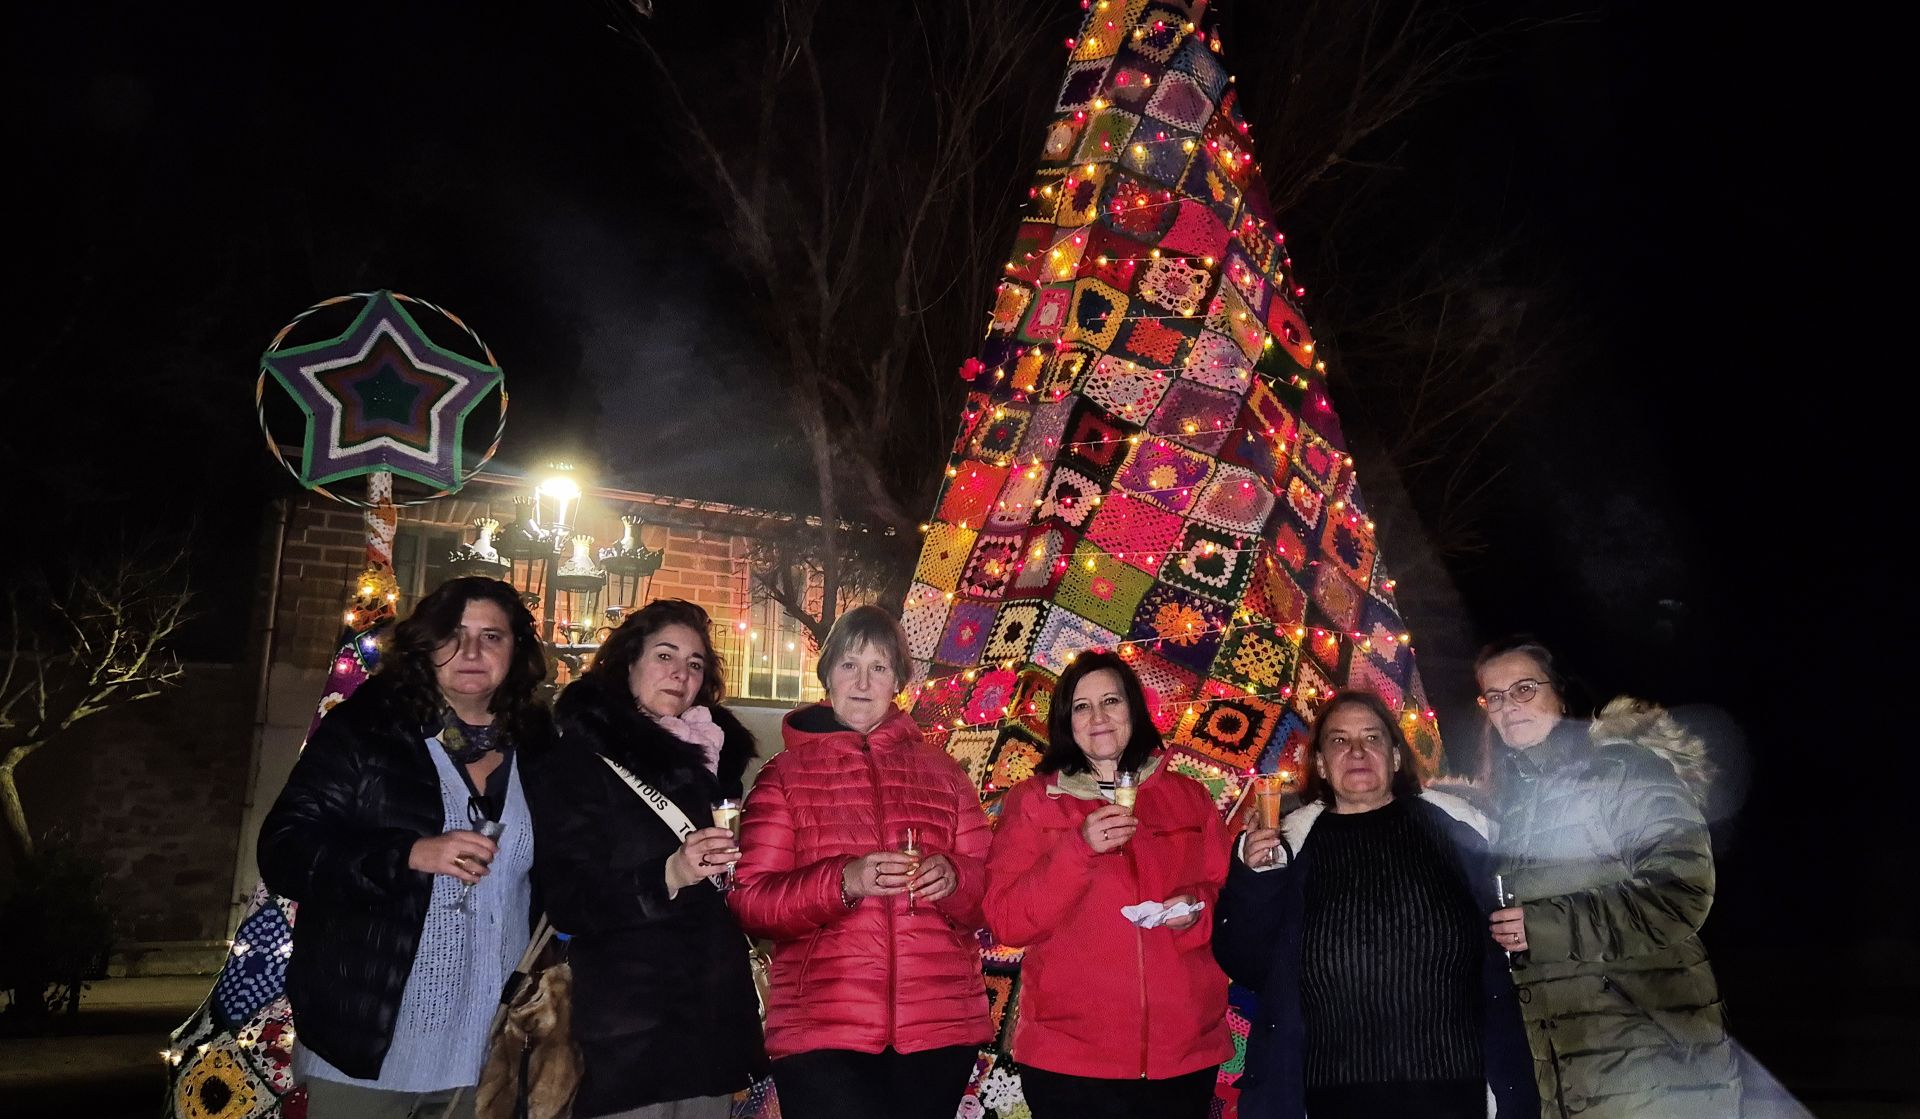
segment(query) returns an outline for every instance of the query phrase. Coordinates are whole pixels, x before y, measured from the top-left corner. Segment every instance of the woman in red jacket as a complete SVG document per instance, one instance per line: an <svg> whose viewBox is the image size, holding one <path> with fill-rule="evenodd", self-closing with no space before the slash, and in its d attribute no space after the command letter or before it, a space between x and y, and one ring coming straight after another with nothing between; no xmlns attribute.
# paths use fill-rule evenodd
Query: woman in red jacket
<svg viewBox="0 0 1920 1119"><path fill-rule="evenodd" d="M953 1119L981 1046L991 1035L977 934L990 833L974 787L958 764L925 741L918 728L893 702L909 676L906 641L893 617L877 607L860 607L840 617L829 634L817 668L829 700L792 711L783 724L784 749L763 768L744 807L741 858L730 902L747 932L774 941L766 1042L783 1117L797 1119ZM908 828L916 832L918 858L905 851Z"/></svg>
<svg viewBox="0 0 1920 1119"><path fill-rule="evenodd" d="M1141 685L1125 661L1109 652L1080 654L1059 678L1049 716L1050 743L1035 776L1015 787L1005 800L988 863L987 918L1000 941L1024 947L1021 1000L1012 1050L1034 1119L1074 1119L1081 1116L1206 1119L1213 1095L1217 1066L1234 1052L1226 1022L1228 980L1210 952L1211 916L1194 912L1143 928L1120 911L1142 902L1212 904L1228 874L1228 843L1219 813L1201 784L1160 766L1160 736L1151 721ZM1133 810L1112 802L1114 784L1124 773L1138 778Z"/></svg>

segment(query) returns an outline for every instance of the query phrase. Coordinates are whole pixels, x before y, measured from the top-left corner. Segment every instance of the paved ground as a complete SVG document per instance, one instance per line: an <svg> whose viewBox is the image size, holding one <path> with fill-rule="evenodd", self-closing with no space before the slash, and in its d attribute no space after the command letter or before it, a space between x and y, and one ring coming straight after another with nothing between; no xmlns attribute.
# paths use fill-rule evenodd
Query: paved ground
<svg viewBox="0 0 1920 1119"><path fill-rule="evenodd" d="M94 1119L153 1119L160 1114L165 1082L160 1056L170 1031L198 1006L210 988L211 978L191 976L104 980L92 985L82 1002L82 1014L63 1023L60 1036L24 1039L0 1038L0 1115L15 1119L43 1116Z"/></svg>
<svg viewBox="0 0 1920 1119"><path fill-rule="evenodd" d="M1893 1009L1910 1003L1880 996L1856 1008L1831 988L1782 983L1779 998L1736 1018L1736 1034L1749 1049L1747 1074L1750 1090L1745 1119L1914 1119L1920 1107L1910 1086L1920 1080L1913 1067L1920 1050L1920 1015ZM170 1031L197 1006L211 985L208 976L103 980L87 992L82 1011L56 1038L0 1039L0 1117L7 1119L157 1119L166 1085L159 1054ZM1774 1081L1775 1073L1793 1087L1791 1093ZM1753 1056L1764 1053L1771 1072Z"/></svg>

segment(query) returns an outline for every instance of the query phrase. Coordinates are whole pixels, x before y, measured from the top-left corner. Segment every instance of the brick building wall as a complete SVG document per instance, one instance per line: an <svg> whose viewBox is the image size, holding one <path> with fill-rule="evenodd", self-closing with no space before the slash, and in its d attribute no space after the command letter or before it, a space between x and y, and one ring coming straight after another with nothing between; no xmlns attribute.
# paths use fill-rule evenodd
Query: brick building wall
<svg viewBox="0 0 1920 1119"><path fill-rule="evenodd" d="M137 942L203 941L228 936L230 882L247 785L254 679L241 665L191 664L179 686L157 698L111 711L77 725L66 740L48 748L61 750L62 764L45 775L84 792L84 796L45 820L68 830L81 850L101 863L107 872L107 899L117 911L120 939Z"/></svg>
<svg viewBox="0 0 1920 1119"><path fill-rule="evenodd" d="M363 512L310 495L290 500L286 540L281 558L280 582L271 653L272 663L324 667L335 650L353 580L366 566L366 531ZM263 612L269 580L263 577L260 608Z"/></svg>
<svg viewBox="0 0 1920 1119"><path fill-rule="evenodd" d="M241 664L191 664L181 686L161 697L88 720L21 768L22 791L37 828L57 827L106 867L108 899L121 915L122 969L160 971L206 967L219 958L199 946L227 938L258 877L254 848L260 823L297 759L339 637L352 582L366 564L363 511L305 494L279 500L262 521L246 657ZM706 607L714 619L717 643L729 660L729 691L761 739L763 755L778 748L777 716L799 699L812 697L811 651L794 625L752 594L747 558L758 514L636 495L624 498L599 495L586 501L579 527L604 544L619 538L621 513L638 511L669 528L665 562L641 598L682 597ZM483 515L510 521L512 486L474 484L461 496L401 510L401 532L424 530L471 540L471 523ZM743 699L750 663L781 659L779 687L801 695Z"/></svg>

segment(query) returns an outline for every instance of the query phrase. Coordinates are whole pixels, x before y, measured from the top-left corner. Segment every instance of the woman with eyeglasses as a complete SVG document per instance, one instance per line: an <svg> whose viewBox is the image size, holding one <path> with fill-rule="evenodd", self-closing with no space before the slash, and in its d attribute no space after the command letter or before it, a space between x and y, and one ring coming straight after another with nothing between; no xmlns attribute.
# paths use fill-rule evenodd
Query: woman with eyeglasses
<svg viewBox="0 0 1920 1119"><path fill-rule="evenodd" d="M1615 700L1592 723L1570 717L1566 684L1545 646L1518 637L1488 647L1475 662L1481 704L1500 743L1493 757L1504 881L1510 904L1491 915L1492 939L1510 954L1546 1115L1587 1119L1658 1115L1678 1119L1738 1115L1741 1084L1708 954L1697 935L1714 899L1714 865L1702 804L1712 775L1701 744L1661 711L1631 700Z"/></svg>
<svg viewBox="0 0 1920 1119"><path fill-rule="evenodd" d="M533 834L521 770L538 767L552 742L551 724L535 693L547 670L531 616L512 587L495 579L468 577L451 580L430 594L398 625L378 671L318 724L261 829L257 857L267 887L300 903L285 985L299 1031L292 1068L307 1089L311 1119L356 1119L438 1113L455 1091L478 1083L499 994L530 939ZM465 1095L459 1113L471 1115L471 1095Z"/></svg>
<svg viewBox="0 0 1920 1119"><path fill-rule="evenodd" d="M554 926L571 936L568 954L574 982L571 1027L584 1063L572 1114L583 1119L727 1119L733 1093L766 1067L745 937L724 899L725 872L739 856L729 829L715 826L714 805L741 795L743 773L756 751L753 737L723 704L723 665L712 647L709 615L694 602L656 599L626 618L554 706L561 739L552 762L529 787L539 852L536 868ZM627 783L628 774L673 804L692 830L684 835Z"/></svg>

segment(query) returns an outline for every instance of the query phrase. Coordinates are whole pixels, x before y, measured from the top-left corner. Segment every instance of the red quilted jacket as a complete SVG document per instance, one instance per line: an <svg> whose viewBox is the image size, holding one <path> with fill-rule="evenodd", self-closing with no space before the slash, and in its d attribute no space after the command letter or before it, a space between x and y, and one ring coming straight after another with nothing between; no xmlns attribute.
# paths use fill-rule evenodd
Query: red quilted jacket
<svg viewBox="0 0 1920 1119"><path fill-rule="evenodd" d="M1091 774L1029 777L1007 795L992 847L986 910L993 932L1004 943L1026 948L1021 965L1022 992L1012 1048L1016 1061L1053 1072L1102 1079L1170 1078L1218 1064L1234 1054L1226 1020L1228 980L1211 953L1212 908L1228 871L1228 844L1220 815L1201 785L1183 776L1155 768L1141 783L1135 809L1140 825L1132 840L1116 851L1096 856L1078 832L1086 816L1105 803ZM1188 929L1138 929L1119 912L1124 905L1161 900L1191 894L1209 906Z"/></svg>
<svg viewBox="0 0 1920 1119"><path fill-rule="evenodd" d="M897 709L865 737L843 726L822 703L795 710L783 722L785 749L762 769L744 807L741 858L729 902L747 932L774 941L765 1047L773 1058L819 1049L914 1052L954 1045L984 1043L992 1036L977 939L991 831L976 791L959 765L925 740L912 720ZM878 849L899 850L905 826L917 827L923 852L948 855L958 875L956 892L909 915L905 897L863 898L850 910L841 898L841 868L852 859Z"/></svg>

